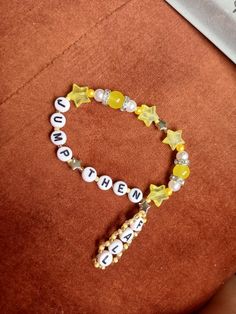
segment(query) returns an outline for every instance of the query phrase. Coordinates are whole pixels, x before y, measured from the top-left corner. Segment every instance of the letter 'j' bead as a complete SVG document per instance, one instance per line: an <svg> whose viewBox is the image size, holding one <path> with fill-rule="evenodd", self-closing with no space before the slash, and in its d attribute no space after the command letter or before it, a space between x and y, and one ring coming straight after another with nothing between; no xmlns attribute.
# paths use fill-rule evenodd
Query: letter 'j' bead
<svg viewBox="0 0 236 314"><path fill-rule="evenodd" d="M141 190L137 188L132 188L128 194L128 197L130 201L134 203L138 203L142 200L143 196L143 194Z"/></svg>
<svg viewBox="0 0 236 314"><path fill-rule="evenodd" d="M60 97L55 100L54 105L57 111L58 110L60 112L67 112L70 108L70 102L67 98L63 97Z"/></svg>
<svg viewBox="0 0 236 314"><path fill-rule="evenodd" d="M56 146L63 145L66 143L67 139L66 133L60 130L58 131L54 131L51 133L51 137L50 137L53 144L58 145Z"/></svg>
<svg viewBox="0 0 236 314"><path fill-rule="evenodd" d="M64 115L60 113L55 113L51 115L50 122L53 127L61 128L65 126L66 122L66 119Z"/></svg>
<svg viewBox="0 0 236 314"><path fill-rule="evenodd" d="M97 260L99 264L103 267L107 267L108 266L112 263L113 257L111 253L109 251L105 250L97 256Z"/></svg>
<svg viewBox="0 0 236 314"><path fill-rule="evenodd" d="M95 181L95 180L97 176L97 171L92 167L85 167L82 172L82 179L87 182L91 182Z"/></svg>
<svg viewBox="0 0 236 314"><path fill-rule="evenodd" d="M57 151L57 155L58 159L64 162L65 162L69 161L72 157L73 155L72 150L68 147L64 146L66 147L62 146L64 147L60 147Z"/></svg>
<svg viewBox="0 0 236 314"><path fill-rule="evenodd" d="M123 181L118 181L114 183L113 186L113 190L116 195L121 196L126 194L128 189L128 188L127 184Z"/></svg>
<svg viewBox="0 0 236 314"><path fill-rule="evenodd" d="M111 188L112 184L112 180L109 176L105 175L104 175L100 177L97 183L98 187L102 190L107 190Z"/></svg>

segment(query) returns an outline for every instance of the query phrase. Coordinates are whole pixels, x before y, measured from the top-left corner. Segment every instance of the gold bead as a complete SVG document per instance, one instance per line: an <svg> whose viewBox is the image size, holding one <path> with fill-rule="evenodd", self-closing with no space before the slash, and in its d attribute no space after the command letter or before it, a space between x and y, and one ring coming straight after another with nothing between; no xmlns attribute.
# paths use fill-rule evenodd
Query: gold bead
<svg viewBox="0 0 236 314"><path fill-rule="evenodd" d="M88 89L87 94L88 97L90 98L94 97L94 95L95 91L92 89Z"/></svg>
<svg viewBox="0 0 236 314"><path fill-rule="evenodd" d="M184 144L179 144L176 146L176 150L179 152L186 150L185 149L185 148Z"/></svg>
<svg viewBox="0 0 236 314"><path fill-rule="evenodd" d="M173 191L169 188L166 188L166 192L168 196L172 195Z"/></svg>
<svg viewBox="0 0 236 314"><path fill-rule="evenodd" d="M105 246L109 246L110 245L110 241L106 241L105 244Z"/></svg>
<svg viewBox="0 0 236 314"><path fill-rule="evenodd" d="M121 257L123 253L121 252L116 255L119 257Z"/></svg>
<svg viewBox="0 0 236 314"><path fill-rule="evenodd" d="M120 235L121 235L123 231L120 229L118 231L119 236Z"/></svg>
<svg viewBox="0 0 236 314"><path fill-rule="evenodd" d="M138 232L134 232L134 237L137 237L138 236Z"/></svg>
<svg viewBox="0 0 236 314"><path fill-rule="evenodd" d="M118 258L116 257L114 257L113 260L114 263L117 263L118 262Z"/></svg>
<svg viewBox="0 0 236 314"><path fill-rule="evenodd" d="M115 240L116 239L116 235L114 234L112 234L110 238L111 240Z"/></svg>
<svg viewBox="0 0 236 314"><path fill-rule="evenodd" d="M128 225L126 222L121 226L123 227L121 227L123 231L126 229L127 229Z"/></svg>
<svg viewBox="0 0 236 314"><path fill-rule="evenodd" d="M100 264L96 261L95 260L94 266L97 268L99 268Z"/></svg>
<svg viewBox="0 0 236 314"><path fill-rule="evenodd" d="M103 244L99 246L99 253L101 253L105 248Z"/></svg>
<svg viewBox="0 0 236 314"><path fill-rule="evenodd" d="M135 111L135 114L140 115L142 111L141 105L140 107L139 105Z"/></svg>
<svg viewBox="0 0 236 314"><path fill-rule="evenodd" d="M123 247L124 247L125 250L127 250L129 246L128 243L125 243Z"/></svg>

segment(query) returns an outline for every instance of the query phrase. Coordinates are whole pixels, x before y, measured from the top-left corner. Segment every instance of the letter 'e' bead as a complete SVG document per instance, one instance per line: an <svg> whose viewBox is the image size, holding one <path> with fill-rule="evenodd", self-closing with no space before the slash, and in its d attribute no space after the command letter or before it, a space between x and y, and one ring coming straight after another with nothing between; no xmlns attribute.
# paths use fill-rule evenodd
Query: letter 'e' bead
<svg viewBox="0 0 236 314"><path fill-rule="evenodd" d="M58 110L60 112L67 112L70 108L70 102L67 98L63 97L60 97L55 100L54 105L57 111Z"/></svg>
<svg viewBox="0 0 236 314"><path fill-rule="evenodd" d="M83 180L87 182L91 182L95 181L95 180L97 176L97 171L92 167L85 167L82 172L82 176Z"/></svg>
<svg viewBox="0 0 236 314"><path fill-rule="evenodd" d="M113 186L113 190L116 195L121 196L126 194L128 189L128 188L127 184L123 181L118 181L114 183Z"/></svg>

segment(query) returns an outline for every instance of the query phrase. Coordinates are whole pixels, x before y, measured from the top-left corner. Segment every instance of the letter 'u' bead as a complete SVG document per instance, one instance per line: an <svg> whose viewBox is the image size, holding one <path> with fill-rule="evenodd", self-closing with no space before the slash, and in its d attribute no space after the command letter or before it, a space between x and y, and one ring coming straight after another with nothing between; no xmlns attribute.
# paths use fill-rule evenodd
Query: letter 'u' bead
<svg viewBox="0 0 236 314"><path fill-rule="evenodd" d="M70 108L70 102L67 98L63 97L60 97L55 100L54 105L57 111L58 110L60 112L67 112Z"/></svg>
<svg viewBox="0 0 236 314"><path fill-rule="evenodd" d="M57 151L57 155L58 159L64 162L65 162L69 161L72 157L73 155L72 150L68 147L62 146L64 147L60 147Z"/></svg>
<svg viewBox="0 0 236 314"><path fill-rule="evenodd" d="M102 190L107 190L111 188L112 184L112 180L109 176L105 175L104 175L100 177L97 183L98 187Z"/></svg>
<svg viewBox="0 0 236 314"><path fill-rule="evenodd" d="M64 145L66 143L67 139L66 133L60 130L58 131L53 131L51 134L51 142L56 145L58 146L60 145Z"/></svg>
<svg viewBox="0 0 236 314"><path fill-rule="evenodd" d="M116 195L121 196L126 194L128 189L128 188L127 184L123 181L118 181L114 183L113 186L113 190Z"/></svg>
<svg viewBox="0 0 236 314"><path fill-rule="evenodd" d="M128 197L130 201L134 203L138 203L142 200L143 196L143 194L141 190L137 188L132 188L128 194Z"/></svg>
<svg viewBox="0 0 236 314"><path fill-rule="evenodd" d="M50 122L53 127L61 128L65 126L66 122L66 119L64 115L60 113L55 113L51 115Z"/></svg>
<svg viewBox="0 0 236 314"><path fill-rule="evenodd" d="M91 182L95 181L95 180L97 176L97 171L92 167L85 167L82 172L82 179L87 182Z"/></svg>

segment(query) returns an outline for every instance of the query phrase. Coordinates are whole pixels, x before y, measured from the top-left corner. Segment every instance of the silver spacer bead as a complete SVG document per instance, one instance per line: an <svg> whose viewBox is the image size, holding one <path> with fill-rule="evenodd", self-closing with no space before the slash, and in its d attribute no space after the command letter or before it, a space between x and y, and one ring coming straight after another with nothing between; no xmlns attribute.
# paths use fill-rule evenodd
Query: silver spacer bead
<svg viewBox="0 0 236 314"><path fill-rule="evenodd" d="M130 100L130 97L126 96L125 97L124 102L121 108L119 109L122 111L126 111L127 105Z"/></svg>
<svg viewBox="0 0 236 314"><path fill-rule="evenodd" d="M174 162L174 164L187 165L191 164L190 163L190 161L188 160L181 160L183 159L179 160L175 159Z"/></svg>
<svg viewBox="0 0 236 314"><path fill-rule="evenodd" d="M185 180L172 174L171 176L170 174L170 180L178 182L182 185L184 185L185 181Z"/></svg>
<svg viewBox="0 0 236 314"><path fill-rule="evenodd" d="M140 211L141 210L142 210L146 212L147 213L151 206L146 200L147 199L143 199L139 204Z"/></svg>
<svg viewBox="0 0 236 314"><path fill-rule="evenodd" d="M105 88L102 100L102 104L105 105L107 105L108 98L111 91L112 90L106 89Z"/></svg>
<svg viewBox="0 0 236 314"><path fill-rule="evenodd" d="M162 120L159 120L156 124L156 125L159 129L160 130L165 132L166 134L167 132L167 125L166 121Z"/></svg>

